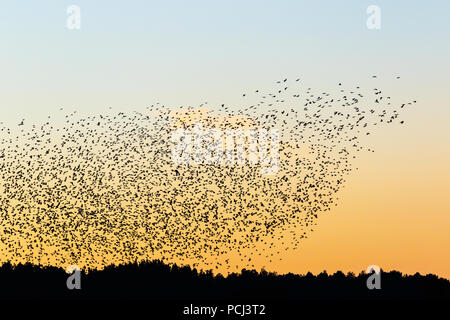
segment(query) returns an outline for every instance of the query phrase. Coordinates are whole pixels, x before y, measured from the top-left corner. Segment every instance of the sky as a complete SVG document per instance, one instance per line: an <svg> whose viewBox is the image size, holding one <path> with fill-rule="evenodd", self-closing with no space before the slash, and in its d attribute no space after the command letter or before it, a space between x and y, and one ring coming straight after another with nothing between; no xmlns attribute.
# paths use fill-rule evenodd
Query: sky
<svg viewBox="0 0 450 320"><path fill-rule="evenodd" d="M447 60L450 55L450 1L376 1L324 1L133 1L49 1L2 0L0 4L0 122L13 126L22 119L39 122L62 107L86 114L103 112L108 107L123 111L139 110L157 101L170 106L198 105L206 101L212 104L240 104L241 92L269 86L277 79L301 77L306 86L326 89L338 83L372 86L370 75L377 74L377 84L401 99L415 99L419 103L406 116L407 126L390 128L369 139L376 152L357 159L359 170L351 175L337 208L320 218L319 227L295 252L288 252L281 262L267 266L268 270L281 272L360 271L373 264L410 273L433 273L450 278L450 202L448 198L450 187L450 65ZM381 10L381 30L369 30L366 25L368 5L378 5ZM72 4L81 8L81 30L70 30L66 27L67 9ZM401 75L402 82L392 80Z"/></svg>

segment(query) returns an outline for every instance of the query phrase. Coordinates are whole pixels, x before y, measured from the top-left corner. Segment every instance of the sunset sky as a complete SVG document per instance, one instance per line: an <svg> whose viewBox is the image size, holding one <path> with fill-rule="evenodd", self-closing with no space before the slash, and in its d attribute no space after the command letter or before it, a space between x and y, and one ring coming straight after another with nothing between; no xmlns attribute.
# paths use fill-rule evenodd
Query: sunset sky
<svg viewBox="0 0 450 320"><path fill-rule="evenodd" d="M103 113L109 106L118 111L142 110L145 106L158 102L175 108L188 105L197 106L206 101L211 105L242 105L242 92L267 87L280 78L301 78L305 87L328 91L339 83L349 86L379 87L389 94L405 101L417 100L417 104L403 115L406 125L387 127L364 140L377 152L363 154L355 161L359 169L349 174L347 186L339 193L338 207L320 216L316 230L299 248L285 253L282 261L265 266L268 271L302 273L340 270L358 272L370 265L377 265L386 270L394 269L407 273L434 273L450 279L450 82L449 1L374 1L260 1L107 1L103 0L43 1L3 0L0 4L0 122L15 127L22 119L39 123L62 107L87 115ZM381 30L368 30L366 8L374 3L381 8ZM68 30L66 26L68 5L78 5L81 10L81 30Z"/></svg>

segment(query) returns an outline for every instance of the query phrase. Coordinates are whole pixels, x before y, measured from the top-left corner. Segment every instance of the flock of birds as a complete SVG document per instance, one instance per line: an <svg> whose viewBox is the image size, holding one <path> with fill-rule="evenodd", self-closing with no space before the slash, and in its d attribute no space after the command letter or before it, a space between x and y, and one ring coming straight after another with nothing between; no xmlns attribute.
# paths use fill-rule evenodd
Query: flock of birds
<svg viewBox="0 0 450 320"><path fill-rule="evenodd" d="M279 260L283 251L294 249L314 230L319 214L330 210L336 203L339 190L345 185L346 177L352 170L352 160L360 150L369 150L362 145L363 138L376 127L392 123L405 123L399 118L401 111L416 102L397 103L377 88L366 92L359 87L345 90L340 82L332 93L316 93L310 88L303 88L301 79L277 81L271 93L258 90L241 95L245 107L235 108L224 104L211 108L207 104L175 110L158 103L138 112L129 113L108 111L96 116L80 117L76 111L68 112L60 108L65 124L52 123L52 116L43 125L29 124L23 119L15 130L0 124L0 259L4 262L65 266L74 265L87 269L100 269L107 265L157 259L170 263L185 263L197 267L233 271ZM261 164L228 165L206 164L175 164L171 158L172 147L171 134L178 128L190 129L199 120L204 127L224 130L250 127L280 130L279 172L266 176L260 174Z"/></svg>

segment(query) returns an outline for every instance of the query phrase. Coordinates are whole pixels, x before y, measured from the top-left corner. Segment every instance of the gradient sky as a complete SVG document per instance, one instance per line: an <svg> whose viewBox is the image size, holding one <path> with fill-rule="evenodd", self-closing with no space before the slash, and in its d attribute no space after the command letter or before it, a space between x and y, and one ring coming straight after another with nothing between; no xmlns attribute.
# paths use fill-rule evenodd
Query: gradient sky
<svg viewBox="0 0 450 320"><path fill-rule="evenodd" d="M57 111L62 106L85 114L102 112L109 106L121 111L138 110L157 101L171 106L194 105L207 101L211 104L238 104L242 91L265 87L282 77L301 77L306 86L326 90L339 82L349 85L373 86L369 75L378 74L376 85L400 99L419 101L414 108L404 115L408 126L388 128L369 139L377 153L363 155L358 161L359 170L351 175L338 207L320 218L318 230L297 251L286 254L283 261L266 267L277 272L300 272L329 270L360 271L372 264L405 272L435 273L450 278L450 165L450 40L450 1L355 1L139 1L68 1L46 0L40 1L2 0L0 4L0 121L13 126L23 118L38 121ZM368 30L366 8L374 3L381 8L381 30ZM66 7L73 4L81 7L81 30L68 30ZM401 82L393 82L396 75L403 77Z"/></svg>

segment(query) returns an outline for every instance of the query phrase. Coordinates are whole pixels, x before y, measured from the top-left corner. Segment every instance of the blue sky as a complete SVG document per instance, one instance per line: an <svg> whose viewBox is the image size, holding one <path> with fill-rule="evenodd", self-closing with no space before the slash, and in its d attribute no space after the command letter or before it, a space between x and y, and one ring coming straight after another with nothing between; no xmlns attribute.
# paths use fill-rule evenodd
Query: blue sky
<svg viewBox="0 0 450 320"><path fill-rule="evenodd" d="M16 119L27 115L39 117L42 112L52 112L62 104L86 110L102 111L107 104L126 109L139 107L160 100L172 105L199 104L206 100L235 102L234 97L247 88L266 86L281 77L303 76L308 84L326 87L338 81L360 82L374 72L386 77L386 85L391 85L389 77L394 74L402 75L407 86L395 90L409 92L414 88L427 88L429 97L444 95L449 84L450 22L450 1L253 1L85 1L41 1L3 0L0 5L0 84L5 92L0 99L0 109L6 118ZM366 29L366 8L373 3L381 8L382 28L377 31ZM81 30L66 29L67 7L74 4L81 8Z"/></svg>

